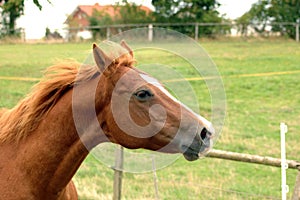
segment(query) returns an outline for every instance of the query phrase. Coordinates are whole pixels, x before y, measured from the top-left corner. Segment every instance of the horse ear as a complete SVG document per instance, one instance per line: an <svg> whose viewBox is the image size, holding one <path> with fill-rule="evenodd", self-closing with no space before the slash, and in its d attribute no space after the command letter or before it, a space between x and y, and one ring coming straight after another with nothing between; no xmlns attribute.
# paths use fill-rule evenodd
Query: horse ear
<svg viewBox="0 0 300 200"><path fill-rule="evenodd" d="M126 40L122 40L120 44L121 46L127 50L129 54L133 57L133 51L132 50L125 41Z"/></svg>
<svg viewBox="0 0 300 200"><path fill-rule="evenodd" d="M104 72L105 68L110 65L112 61L109 58L94 42L93 47L93 52L94 60L101 73Z"/></svg>

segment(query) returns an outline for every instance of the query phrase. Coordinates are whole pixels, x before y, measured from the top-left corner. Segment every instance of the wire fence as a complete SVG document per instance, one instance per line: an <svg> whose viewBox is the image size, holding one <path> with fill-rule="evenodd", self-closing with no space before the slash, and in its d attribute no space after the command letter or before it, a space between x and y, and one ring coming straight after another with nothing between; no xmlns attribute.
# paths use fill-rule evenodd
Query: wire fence
<svg viewBox="0 0 300 200"><path fill-rule="evenodd" d="M298 171L294 190L292 196L292 200L300 200L299 184L300 186L300 162L293 160L286 160L286 153L285 135L287 132L287 126L283 123L280 124L281 146L281 158L276 158L264 156L248 154L218 150L214 149L209 152L207 156L211 158L216 158L226 160L235 161L252 164L258 164L266 166L279 167L281 168L281 177L281 184L282 200L287 199L287 194L289 190L286 184L286 169L293 169ZM114 171L114 177L113 200L121 200L122 182L123 175L122 171L124 159L124 152L122 147L116 147L115 164L112 168ZM251 199L281 199L275 196L258 194L217 187L212 186L200 185L201 190L206 189L217 191L222 197L225 193L229 193L231 197L235 199L239 197ZM156 199L159 199L159 188L157 178L155 163L154 158L152 161L152 168L154 175L154 183L155 193ZM184 186L194 187L194 180L192 184L188 181L189 182L184 182ZM175 187L182 187L182 183L176 183Z"/></svg>
<svg viewBox="0 0 300 200"><path fill-rule="evenodd" d="M148 28L148 37L150 41L155 34L153 31L154 28L163 28L175 30L191 37L197 40L200 38L230 37L278 37L287 36L291 37L291 34L298 43L299 39L299 23L288 22L280 23L265 23L239 24L235 22L225 23L202 23L193 22L189 23L162 23L140 24L118 24L97 26L75 27L70 27L65 29L67 34L66 37L67 41L82 40L92 38L109 39L112 35L117 34L130 29L139 28Z"/></svg>
<svg viewBox="0 0 300 200"><path fill-rule="evenodd" d="M62 37L51 37L52 40L61 40L63 36L65 42L83 41L89 39L107 39L116 34L118 34L131 29L140 28L148 29L147 30L142 37L145 38L145 34L149 40L152 40L155 36L155 28L162 28L174 30L182 33L197 40L200 38L207 38L230 37L236 38L243 37L263 37L267 38L274 37L290 37L299 43L300 37L299 30L300 24L292 22L268 23L259 23L243 24L234 22L220 23L205 23L192 22L188 23L160 23L128 24L116 24L96 26L74 27L69 27L54 31L61 35ZM22 28L19 28L15 30L8 30L0 26L0 40L8 36L10 32L14 32L14 36L22 40L22 41L26 41L26 29Z"/></svg>
<svg viewBox="0 0 300 200"><path fill-rule="evenodd" d="M25 31L27 31L23 28L12 29L8 29L0 25L0 40L3 39L8 38L12 38L20 40L25 42L26 40Z"/></svg>
<svg viewBox="0 0 300 200"><path fill-rule="evenodd" d="M168 188L169 192L173 192L184 191L187 187L191 193L188 199L199 199L199 195L201 194L201 199L235 199L268 200L266 199L274 200L278 200L282 198L277 191L272 194L266 193L263 188L258 192L256 186L248 185L249 189L245 191L236 187L236 185L232 187L228 187L228 185L235 185L231 182L226 185L216 182L212 182L208 184L201 184L202 180L199 182L191 181L187 182L177 176L164 177L160 171L158 175L154 169L152 172L141 174L130 174L124 173L123 180L127 185L133 176L136 182L143 181L147 181L144 187L148 187L140 190L138 194L147 196L147 199L164 199L165 194L164 193L166 188ZM271 171L271 166L243 163L243 165L253 165L253 168L248 168L255 173L260 169L264 169L269 170L269 177L280 172L278 167ZM122 198L121 197L121 193L118 193L121 200L122 199L138 199L139 198L134 198L128 194L134 186L128 186L124 185ZM87 168L99 169L99 163L82 163ZM109 193L103 192L101 195L110 197L101 199L119 199ZM291 190L288 196L293 200L299 200L300 196L295 196ZM213 161L219 160L214 158L206 158L212 163L220 163ZM78 188L88 187L86 185L82 185L75 181ZM109 168L100 169L110 174L111 169ZM114 179L110 179L110 188L115 184ZM269 184L274 184L266 180L266 184L257 187L264 187ZM234 164L234 162L227 160L223 160L222 163L229 163ZM232 176L231 172L227 172L226 176ZM153 187L149 186L151 181L153 181ZM281 190L279 188L280 183L279 182L277 190ZM235 174L238 176L242 176L242 174ZM295 189L300 186L296 184ZM100 185L98 190L102 191ZM88 190L92 190L94 188L88 188ZM300 178L300 173L297 174ZM279 180L273 180L276 182Z"/></svg>

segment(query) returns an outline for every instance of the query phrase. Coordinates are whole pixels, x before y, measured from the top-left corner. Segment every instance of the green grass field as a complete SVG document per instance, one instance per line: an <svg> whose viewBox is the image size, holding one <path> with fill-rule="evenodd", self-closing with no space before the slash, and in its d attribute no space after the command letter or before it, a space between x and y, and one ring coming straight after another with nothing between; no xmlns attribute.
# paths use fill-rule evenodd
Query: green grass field
<svg viewBox="0 0 300 200"><path fill-rule="evenodd" d="M223 78L227 99L226 118L222 133L215 147L218 149L276 157L280 157L280 146L279 123L286 122L289 127L286 141L287 153L287 158L299 160L300 147L299 143L300 139L299 131L300 127L300 44L293 41L283 40L268 41L264 40L236 41L217 40L200 42L216 64ZM187 162L182 157L173 164L157 172L160 199L272 199L281 199L280 169L272 167L208 158L193 162ZM73 59L83 62L90 51L91 43L80 43L78 44L6 44L0 44L0 77L41 77L44 69L60 60ZM75 177L75 181L81 199L112 199L113 171L89 156L80 168ZM125 173L123 180L123 199L156 199L152 173L136 174ZM0 78L0 107L12 107L29 92L35 82L6 80ZM202 81L198 82L190 82L195 89L199 101L205 101L202 115L209 117L210 113L208 94L200 92L205 88ZM184 71L184 64L168 55L160 55L165 64L174 65L180 70ZM287 170L287 181L290 188L287 198L291 198L297 172L293 170ZM276 74L265 76L234 76L244 74L254 74L272 72L285 72L291 70L291 74ZM147 53L138 52L136 60L152 59Z"/></svg>

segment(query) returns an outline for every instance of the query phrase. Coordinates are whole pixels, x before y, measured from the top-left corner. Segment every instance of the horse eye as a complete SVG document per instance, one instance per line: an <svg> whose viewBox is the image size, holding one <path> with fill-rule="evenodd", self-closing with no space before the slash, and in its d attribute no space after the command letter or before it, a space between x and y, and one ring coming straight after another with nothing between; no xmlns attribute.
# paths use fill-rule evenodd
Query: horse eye
<svg viewBox="0 0 300 200"><path fill-rule="evenodd" d="M135 97L140 101L147 101L150 97L154 96L150 91L146 90L141 90L135 93L134 94Z"/></svg>

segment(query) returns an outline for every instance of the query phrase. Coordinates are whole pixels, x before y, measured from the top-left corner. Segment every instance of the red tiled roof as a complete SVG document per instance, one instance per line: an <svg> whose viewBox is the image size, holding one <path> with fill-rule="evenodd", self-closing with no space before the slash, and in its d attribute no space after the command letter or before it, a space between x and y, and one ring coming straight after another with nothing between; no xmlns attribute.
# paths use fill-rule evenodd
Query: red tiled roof
<svg viewBox="0 0 300 200"><path fill-rule="evenodd" d="M112 5L106 5L102 6L97 3L93 5L79 5L78 8L79 9L84 12L89 16L92 16L94 10L101 11L103 11L108 14L112 17L116 15L118 9L114 9L116 8ZM150 13L151 11L151 9L145 6L143 6L139 7L147 13Z"/></svg>
<svg viewBox="0 0 300 200"><path fill-rule="evenodd" d="M78 25L82 27L90 25L89 24L88 16L89 17L91 17L94 11L95 10L103 12L111 16L112 18L117 16L119 13L120 7L118 7L111 5L106 5L102 6L97 3L93 5L79 5L67 19L65 22L65 24L67 24L71 25L72 26L76 26ZM151 9L145 6L140 6L140 9L145 11L148 15L151 11L152 13ZM83 16L80 14L84 13L86 16L83 15ZM76 24L69 24L71 22L72 22Z"/></svg>
<svg viewBox="0 0 300 200"><path fill-rule="evenodd" d="M148 14L153 11L148 7L143 5L142 5L139 7L143 10Z"/></svg>

